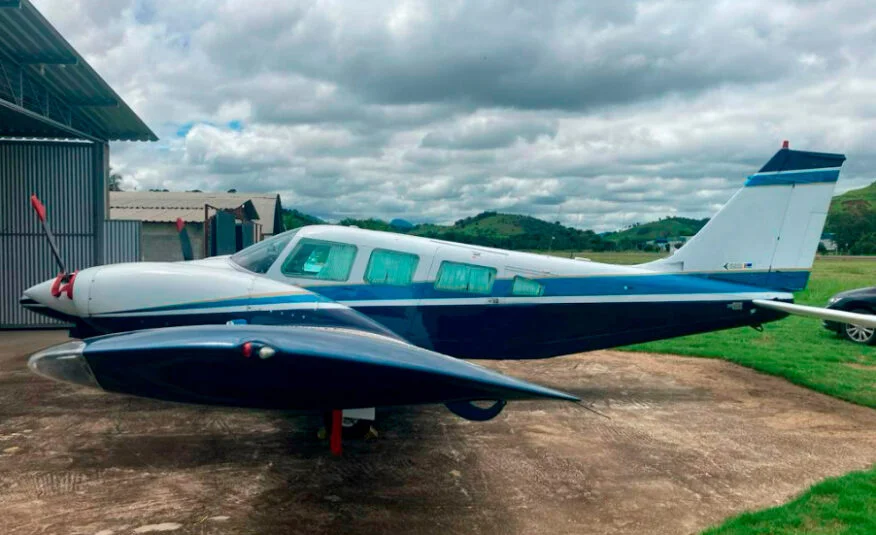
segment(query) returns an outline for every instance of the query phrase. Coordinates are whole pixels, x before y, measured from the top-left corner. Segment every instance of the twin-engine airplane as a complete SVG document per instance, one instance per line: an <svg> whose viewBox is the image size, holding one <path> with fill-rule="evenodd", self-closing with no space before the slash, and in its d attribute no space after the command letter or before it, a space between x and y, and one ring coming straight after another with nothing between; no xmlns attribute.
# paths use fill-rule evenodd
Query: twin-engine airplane
<svg viewBox="0 0 876 535"><path fill-rule="evenodd" d="M230 256L178 263L137 263L97 266L50 280L26 290L21 302L26 308L76 324L72 334L84 338L33 354L29 364L35 372L59 380L157 399L232 406L325 411L440 402L462 417L484 421L498 414L508 400L537 398L575 400L573 396L486 370L457 358L534 359L736 327L761 325L797 312L849 323L876 323L871 317L792 304L792 292L805 288L844 155L789 150L786 145L744 185L698 234L668 258L631 267L559 258L337 226L311 226L285 232ZM472 403L496 400L488 409Z"/></svg>

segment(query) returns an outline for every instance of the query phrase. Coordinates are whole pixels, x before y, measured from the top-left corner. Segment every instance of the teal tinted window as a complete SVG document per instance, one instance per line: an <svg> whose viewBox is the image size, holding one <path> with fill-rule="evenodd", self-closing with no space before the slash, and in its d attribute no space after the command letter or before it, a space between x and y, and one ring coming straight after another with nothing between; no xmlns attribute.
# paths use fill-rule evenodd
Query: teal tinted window
<svg viewBox="0 0 876 535"><path fill-rule="evenodd" d="M532 296L537 297L543 295L544 290L544 286L537 281L518 276L513 278L511 293L514 296Z"/></svg>
<svg viewBox="0 0 876 535"><path fill-rule="evenodd" d="M441 263L434 287L439 290L458 291L485 294L490 294L497 272L495 268L466 264L445 261Z"/></svg>
<svg viewBox="0 0 876 535"><path fill-rule="evenodd" d="M417 255L389 250L375 249L372 253L364 277L365 281L372 284L401 285L408 285L412 282L419 260Z"/></svg>
<svg viewBox="0 0 876 535"><path fill-rule="evenodd" d="M357 251L356 246L340 243L305 239L300 241L284 263L281 271L286 275L292 277L302 277L323 280L344 281L348 279Z"/></svg>

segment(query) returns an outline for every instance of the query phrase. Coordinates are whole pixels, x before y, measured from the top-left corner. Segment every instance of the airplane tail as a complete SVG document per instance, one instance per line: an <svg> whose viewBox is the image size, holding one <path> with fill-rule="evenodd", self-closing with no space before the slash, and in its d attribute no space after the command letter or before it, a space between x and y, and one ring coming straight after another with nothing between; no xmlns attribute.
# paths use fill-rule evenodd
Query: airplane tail
<svg viewBox="0 0 876 535"><path fill-rule="evenodd" d="M745 184L701 230L671 256L640 266L655 271L699 274L710 278L787 291L803 290L806 286L840 169L845 159L845 155L791 150L786 141L782 148L756 173L748 177Z"/></svg>

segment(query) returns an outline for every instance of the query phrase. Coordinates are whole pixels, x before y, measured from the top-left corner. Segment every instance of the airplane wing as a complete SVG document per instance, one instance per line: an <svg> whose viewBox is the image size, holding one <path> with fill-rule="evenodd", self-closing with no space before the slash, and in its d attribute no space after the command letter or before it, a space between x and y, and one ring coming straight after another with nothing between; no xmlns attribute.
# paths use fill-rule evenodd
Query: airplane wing
<svg viewBox="0 0 876 535"><path fill-rule="evenodd" d="M457 415L478 419L477 406L466 412L464 403L479 400L551 399L577 401L574 396L516 379L471 363L423 349L390 337L344 328L250 325L204 325L135 331L70 342L35 353L28 363L33 371L51 378L110 391L179 402L244 407L296 410L325 410L402 405L444 403Z"/></svg>
<svg viewBox="0 0 876 535"><path fill-rule="evenodd" d="M876 328L876 316L849 312L818 307L807 306L776 301L762 300L752 300L753 304L759 307L781 311L790 314L816 318L841 323L858 325L863 327Z"/></svg>

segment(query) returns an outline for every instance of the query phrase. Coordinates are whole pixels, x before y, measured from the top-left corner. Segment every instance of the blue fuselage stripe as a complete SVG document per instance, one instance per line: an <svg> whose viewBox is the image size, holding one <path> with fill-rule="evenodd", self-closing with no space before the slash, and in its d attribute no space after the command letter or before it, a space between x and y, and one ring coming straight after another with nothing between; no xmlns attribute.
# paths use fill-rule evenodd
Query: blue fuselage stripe
<svg viewBox="0 0 876 535"><path fill-rule="evenodd" d="M679 274L603 275L579 277L557 277L534 279L544 285L543 299L548 303L551 298L570 297L631 296L657 295L661 296L711 294L738 294L771 291L795 291L805 288L809 275L808 271L785 272L728 272ZM385 301L407 301L512 297L512 279L498 279L494 284L489 294L436 290L432 282L419 282L404 286L361 284L339 285L315 285L304 288L313 293L273 295L249 298L245 297L170 305L133 310L117 311L112 314L169 312L187 310L204 312L214 309L299 303Z"/></svg>
<svg viewBox="0 0 876 535"><path fill-rule="evenodd" d="M770 290L785 291L795 291L805 288L809 275L808 271L739 273L660 274L550 278L533 279L544 285L543 298L585 296L702 294L724 294L761 292ZM415 300L484 297L511 297L512 280L498 279L489 294L435 290L433 282L421 282L406 286L392 286L363 284L323 286L312 286L307 289L334 301Z"/></svg>

